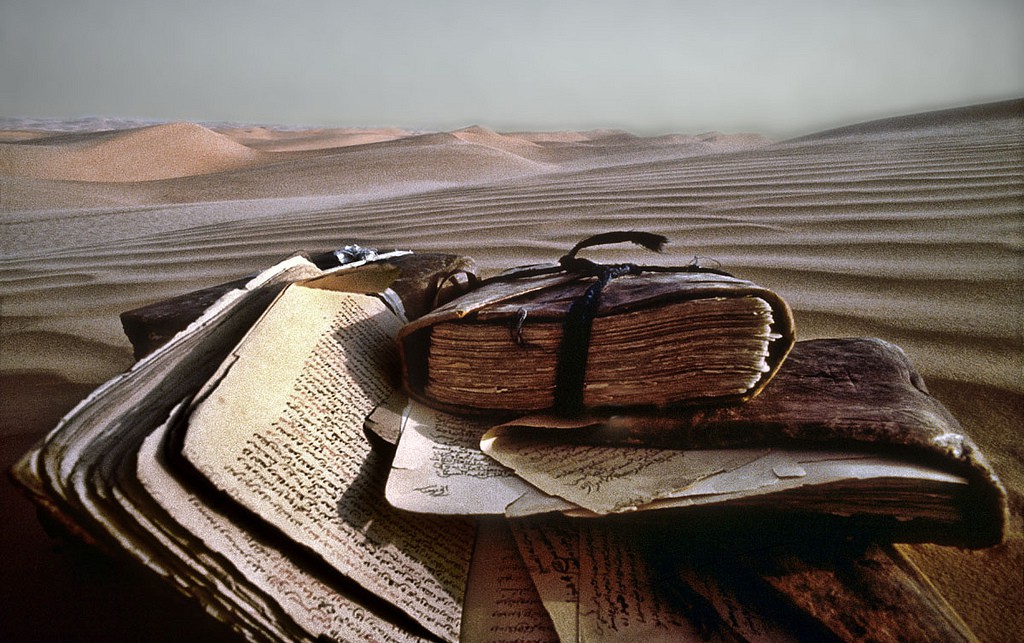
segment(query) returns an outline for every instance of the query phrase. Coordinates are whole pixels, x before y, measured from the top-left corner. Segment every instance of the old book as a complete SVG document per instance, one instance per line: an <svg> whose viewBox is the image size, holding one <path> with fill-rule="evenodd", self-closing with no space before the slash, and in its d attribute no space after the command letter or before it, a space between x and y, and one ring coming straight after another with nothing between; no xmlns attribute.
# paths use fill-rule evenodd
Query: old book
<svg viewBox="0 0 1024 643"><path fill-rule="evenodd" d="M400 334L404 384L411 395L429 405L455 412L526 412L552 409L569 416L587 409L620 407L661 408L697 403L739 401L755 395L773 376L794 342L792 313L784 300L771 290L713 269L698 266L647 266L630 263L604 265L576 256L584 248L628 241L658 251L668 239L644 232L610 232L584 239L555 264L524 267L487 279L469 293L409 324Z"/></svg>
<svg viewBox="0 0 1024 643"><path fill-rule="evenodd" d="M618 277L603 287L584 345L573 346L566 329L570 311L594 283L594 279L560 274L491 282L406 326L401 335L406 385L412 395L428 404L457 412L528 412L556 408L572 410L611 407L666 407L686 404L744 400L756 394L773 376L793 343L793 324L788 306L775 293L749 282L721 274L698 272L656 272Z"/></svg>
<svg viewBox="0 0 1024 643"><path fill-rule="evenodd" d="M487 419L454 416L413 402L397 418L403 423L387 489L388 500L403 509L431 513L529 515L557 511L571 515L592 516L719 506L753 511L768 508L780 515L834 515L891 540L932 541L982 548L1002 541L1006 518L1006 494L993 470L953 416L927 390L904 353L895 345L872 338L797 341L784 367L759 396L742 404L646 414L624 413L566 418L556 415L523 416L492 428Z"/></svg>

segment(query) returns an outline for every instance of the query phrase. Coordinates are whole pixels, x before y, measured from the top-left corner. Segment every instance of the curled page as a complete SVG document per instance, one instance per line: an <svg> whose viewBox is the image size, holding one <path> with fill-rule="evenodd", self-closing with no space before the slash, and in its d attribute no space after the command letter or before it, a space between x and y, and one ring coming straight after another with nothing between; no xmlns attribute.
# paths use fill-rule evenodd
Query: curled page
<svg viewBox="0 0 1024 643"><path fill-rule="evenodd" d="M483 436L481 443L482 450L546 493L563 498L574 504L597 514L619 513L638 509L657 500L671 496L701 480L718 473L735 469L764 455L768 449L734 450L680 451L634 447L608 447L583 445L551 439L551 432L518 431L508 427L496 427Z"/></svg>
<svg viewBox="0 0 1024 643"><path fill-rule="evenodd" d="M392 510L381 498L388 465L371 450L362 432L364 417L392 393L397 384L397 353L394 340L403 322L379 297L331 290L319 282L316 287L291 286L264 314L215 377L191 413L182 451L187 460L220 490L294 542L313 552L331 567L418 620L428 631L445 640L457 639L466 576L473 544L473 525L467 521L410 515Z"/></svg>

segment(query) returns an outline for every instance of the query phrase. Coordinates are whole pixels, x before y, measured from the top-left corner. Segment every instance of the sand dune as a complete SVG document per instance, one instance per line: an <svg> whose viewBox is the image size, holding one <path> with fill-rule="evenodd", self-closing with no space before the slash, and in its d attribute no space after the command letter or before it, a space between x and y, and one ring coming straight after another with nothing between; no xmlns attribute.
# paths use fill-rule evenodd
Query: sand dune
<svg viewBox="0 0 1024 643"><path fill-rule="evenodd" d="M585 235L612 229L641 229L665 233L673 240L664 256L640 256L629 247L593 253L600 259L677 263L699 258L776 289L795 307L798 338L873 334L903 346L928 382L977 439L1013 492L1015 535L1007 549L974 555L927 548L910 549L979 633L993 640L1024 627L1015 609L1024 598L1019 574L1024 457L1018 442L1024 415L1024 236L1023 101L880 121L777 143L750 134L643 138L615 131L501 134L479 127L430 135L399 130L279 131L263 128L212 129L183 124L109 133L0 136L0 213L4 228L0 273L2 376L37 373L95 385L130 364L131 352L116 320L119 311L249 273L299 249L315 252L354 242L376 247L466 253L488 272L520 263L553 260ZM966 592L967 582L982 582L998 591Z"/></svg>
<svg viewBox="0 0 1024 643"><path fill-rule="evenodd" d="M1024 105L1020 99L985 104L891 117L837 128L806 136L797 140L807 140L878 134L882 136L892 136L902 132L920 132L924 130L954 130L964 133L971 131L983 132L993 127L1000 128L1005 125L1012 126L1021 119Z"/></svg>
<svg viewBox="0 0 1024 643"><path fill-rule="evenodd" d="M356 129L313 129L283 130L265 127L223 127L216 130L237 142L257 150L267 152L290 152L320 150L357 145L363 145L399 139L414 135L411 131L398 128Z"/></svg>
<svg viewBox="0 0 1024 643"><path fill-rule="evenodd" d="M180 155L172 148L160 152L132 153L111 158L109 146L78 152L61 143L43 148L34 141L23 144L0 144L0 153L7 175L1 211L120 205L142 206L150 204L264 199L328 195L355 198L377 198L391 194L428 191L450 186L488 182L550 171L547 166L492 145L466 143L453 134L443 133L413 136L361 144L317 148L310 140L299 146L287 145L285 151L263 152L237 143L226 136L206 129L198 157L175 164ZM113 142L122 146L124 137L117 136ZM336 137L320 143L337 143Z"/></svg>
<svg viewBox="0 0 1024 643"><path fill-rule="evenodd" d="M472 126L467 128L457 130L451 133L456 139L470 143L499 149L526 158L531 158L539 152L541 146L528 140L510 135L503 135L489 129L479 126Z"/></svg>
<svg viewBox="0 0 1024 643"><path fill-rule="evenodd" d="M124 131L88 133L61 134L12 143L0 143L0 174L15 176L73 181L118 182L136 182L212 173L255 163L263 156L259 152L204 127L189 123L175 123Z"/></svg>

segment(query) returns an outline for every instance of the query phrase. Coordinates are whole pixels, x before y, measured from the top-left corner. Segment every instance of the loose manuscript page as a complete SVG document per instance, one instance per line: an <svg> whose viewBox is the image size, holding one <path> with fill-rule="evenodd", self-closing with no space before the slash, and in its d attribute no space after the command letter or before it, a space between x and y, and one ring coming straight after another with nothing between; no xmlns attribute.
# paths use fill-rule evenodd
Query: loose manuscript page
<svg viewBox="0 0 1024 643"><path fill-rule="evenodd" d="M398 368L395 338L403 320L376 297L293 285L277 300L244 339L192 411L182 453L187 459L219 488L299 544L309 548L342 573L419 620L431 632L449 641L457 638L473 537L473 526L465 520L407 514L391 509L382 497L388 468L371 450L361 430L365 416L396 389Z"/></svg>
<svg viewBox="0 0 1024 643"><path fill-rule="evenodd" d="M401 417L401 435L387 483L386 498L392 506L406 510L425 513L474 515L503 514L509 506L518 501L530 501L537 512L574 508L563 501L547 496L520 478L511 470L481 452L479 445L481 437L493 424L477 418L457 416L430 408L411 400Z"/></svg>
<svg viewBox="0 0 1024 643"><path fill-rule="evenodd" d="M627 446L600 446L576 444L562 437L571 436L572 428L525 429L504 424L488 431L480 442L483 451L547 494L558 496L587 511L568 510L569 515L600 515L635 510L651 510L721 503L805 488L850 484L851 498L836 498L841 501L855 499L852 488L866 489L865 481L876 481L876 489L889 489L895 481L902 481L904 490L919 482L923 489L943 489L946 496L967 485L967 480L959 475L891 457L847 451L771 449L767 448L741 449L670 450ZM926 506L937 517L955 519L952 503L933 502ZM821 508L849 512L855 504L824 503ZM926 507L912 507L919 511Z"/></svg>
<svg viewBox="0 0 1024 643"><path fill-rule="evenodd" d="M606 514L632 510L669 496L705 478L724 471L730 471L761 457L767 450L725 450L693 452L635 447L613 447L580 445L554 439L560 431L518 431L514 428L498 426L488 432L481 441L482 450L546 493L560 497L597 514Z"/></svg>
<svg viewBox="0 0 1024 643"><path fill-rule="evenodd" d="M465 643L552 643L560 640L535 588L505 521L499 518L481 520L476 550L470 575L461 638Z"/></svg>

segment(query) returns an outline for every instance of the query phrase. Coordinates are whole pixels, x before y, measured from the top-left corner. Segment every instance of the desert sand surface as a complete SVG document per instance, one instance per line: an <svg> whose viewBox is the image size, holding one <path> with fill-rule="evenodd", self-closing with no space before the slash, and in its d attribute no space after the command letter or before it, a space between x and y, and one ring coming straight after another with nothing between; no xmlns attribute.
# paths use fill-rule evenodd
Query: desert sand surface
<svg viewBox="0 0 1024 643"><path fill-rule="evenodd" d="M593 252L595 259L677 264L699 258L778 291L794 308L798 339L872 335L903 346L935 395L946 404L980 445L1011 493L1012 529L1006 545L976 552L933 546L903 547L983 641L1014 640L1024 628L1023 448L1024 392L1024 101L1016 101L888 119L777 142L753 134L641 137L618 131L498 133L481 126L441 133L398 129L306 129L165 122L137 127L5 121L0 137L0 425L5 469L92 388L131 365L132 351L120 328L118 312L255 272L296 251L320 252L352 243L383 249L453 252L472 256L484 271L555 259L587 235L617 228L665 233L672 241L660 257L624 247ZM82 561L45 536L29 506L5 480L4 509L3 619L15 634L59 638L81 627L74 610L89 614L97 634L151 639L163 626L193 618L194 609L116 568ZM124 600L166 602L124 614ZM217 636L197 619L196 636Z"/></svg>

